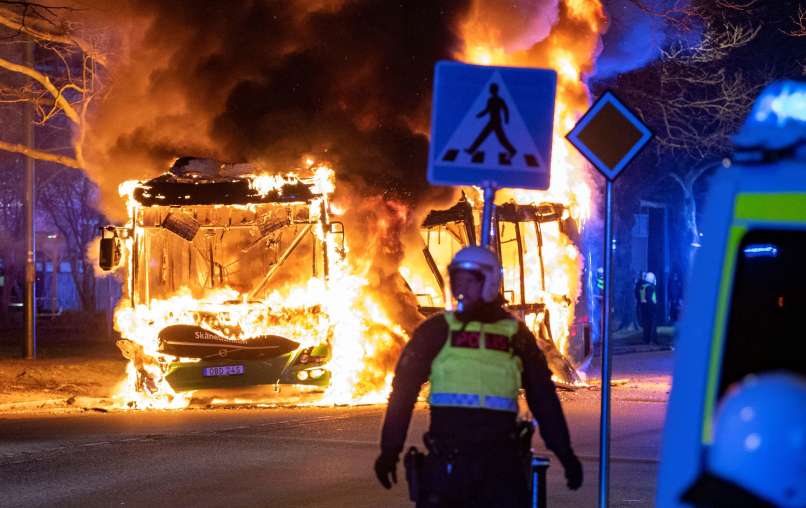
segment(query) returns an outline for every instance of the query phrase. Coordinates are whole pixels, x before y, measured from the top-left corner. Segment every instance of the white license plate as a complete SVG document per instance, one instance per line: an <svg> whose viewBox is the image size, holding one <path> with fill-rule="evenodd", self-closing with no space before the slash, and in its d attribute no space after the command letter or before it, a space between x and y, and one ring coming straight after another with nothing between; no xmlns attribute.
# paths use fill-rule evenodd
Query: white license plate
<svg viewBox="0 0 806 508"><path fill-rule="evenodd" d="M237 375L242 375L245 373L245 369L243 365L229 365L225 366L208 367L204 368L202 372L203 376L208 377L230 376Z"/></svg>

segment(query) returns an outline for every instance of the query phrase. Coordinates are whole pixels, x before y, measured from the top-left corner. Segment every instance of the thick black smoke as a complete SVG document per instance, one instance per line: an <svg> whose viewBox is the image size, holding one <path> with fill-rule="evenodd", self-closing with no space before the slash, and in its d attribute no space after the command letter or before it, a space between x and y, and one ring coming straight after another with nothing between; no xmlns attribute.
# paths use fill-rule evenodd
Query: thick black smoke
<svg viewBox="0 0 806 508"><path fill-rule="evenodd" d="M397 271L404 254L404 236L416 234L419 221L431 206L452 197L452 189L430 187L426 181L431 94L434 63L454 56L461 48L459 29L470 8L470 0L416 0L393 2L379 0L253 1L190 0L186 1L131 0L115 11L104 10L99 23L117 26L122 36L108 70L110 85L91 118L85 151L90 173L102 187L101 210L120 220L123 209L116 185L127 179L144 179L165 171L172 158L181 155L209 156L220 160L263 162L268 169L282 174L299 166L304 154L332 164L337 176L336 201L346 206L347 237L354 256L363 261L372 287L385 294L393 319L410 329L417 320L416 308Z"/></svg>
<svg viewBox="0 0 806 508"><path fill-rule="evenodd" d="M436 60L450 57L457 43L453 30L463 2L436 2L430 1L399 3L368 0L347 4L333 11L317 12L306 16L295 30L286 33L283 39L253 53L259 63L259 75L239 82L229 94L224 111L214 120L213 129L216 138L225 140L228 152L247 158L258 156L298 158L301 150L334 161L342 180L406 201L417 201L424 195L428 140L423 133L428 124L433 66ZM236 53L241 43L237 37L225 43ZM264 18L270 16L267 9L255 6ZM278 48L300 44L289 51L277 52ZM266 52L275 50L273 57L266 58Z"/></svg>
<svg viewBox="0 0 806 508"><path fill-rule="evenodd" d="M109 70L114 86L94 116L88 152L92 172L110 188L123 179L144 177L164 169L166 160L189 151L233 161L260 159L279 172L297 166L304 153L333 163L340 183L347 183L350 191L396 199L414 207L433 196L425 180L433 64L439 59L450 58L459 47L458 26L468 8L468 0L386 2L375 0L337 1L244 1L196 0L190 1L134 0L118 11L110 14L128 34L124 47L129 55Z"/></svg>

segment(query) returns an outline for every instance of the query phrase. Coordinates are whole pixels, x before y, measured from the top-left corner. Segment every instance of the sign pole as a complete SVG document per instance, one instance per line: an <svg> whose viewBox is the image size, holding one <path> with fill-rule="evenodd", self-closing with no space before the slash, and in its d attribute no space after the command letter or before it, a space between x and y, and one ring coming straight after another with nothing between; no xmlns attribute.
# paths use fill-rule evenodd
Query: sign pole
<svg viewBox="0 0 806 508"><path fill-rule="evenodd" d="M599 508L607 508L609 504L609 475L611 392L611 362L610 339L610 308L612 288L612 250L613 234L612 221L613 181L607 177L606 186L606 196L604 254L604 288L602 314L601 387L600 436L599 485Z"/></svg>
<svg viewBox="0 0 806 508"><path fill-rule="evenodd" d="M609 474L611 391L610 311L612 288L613 218L613 187L615 179L653 137L652 131L622 102L609 90L600 96L566 137L606 179L605 231L604 236L604 278L602 314L601 371L600 454L599 463L599 508L606 508L609 503Z"/></svg>
<svg viewBox="0 0 806 508"><path fill-rule="evenodd" d="M492 219L495 207L494 203L496 188L491 182L488 181L483 183L484 195L484 202L482 218L481 247L490 248L492 236Z"/></svg>

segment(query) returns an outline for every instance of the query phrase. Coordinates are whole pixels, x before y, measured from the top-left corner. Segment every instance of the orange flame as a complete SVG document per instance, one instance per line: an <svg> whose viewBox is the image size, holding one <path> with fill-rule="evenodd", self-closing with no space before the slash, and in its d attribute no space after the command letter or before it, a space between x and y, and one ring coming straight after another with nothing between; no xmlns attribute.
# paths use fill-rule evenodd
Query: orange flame
<svg viewBox="0 0 806 508"><path fill-rule="evenodd" d="M334 261L327 281L316 277L287 281L260 300L253 301L235 287L221 287L198 293L185 288L166 295L146 297L133 306L131 299L123 299L116 310L115 327L135 348L123 352L131 360L119 395L126 408L182 408L188 404L193 393L176 393L165 378L166 366L172 362L189 362L194 360L168 356L158 351L158 332L169 324L197 324L236 341L259 335L279 335L298 341L301 345L330 344L332 355L326 366L333 376L319 403L329 404L380 402L387 396L391 382L388 359L408 337L370 290L365 272L335 242L326 242L328 257ZM605 18L598 0L562 0L558 20L546 39L525 50L507 51L500 38L503 31L471 17L463 29L464 49L455 57L466 62L487 65L548 67L558 71L558 80L552 160L551 187L545 191L506 190L499 193L499 200L522 204L563 203L569 218L582 227L591 212L592 193L584 160L563 138L589 105L588 91L581 79L591 70ZM581 293L580 277L582 257L567 235L557 227L547 227L543 233L542 259L546 270L544 287L536 250L528 248L523 252L526 281L523 298L529 302L544 302L551 317L551 336L560 350L567 353L570 327L574 319L574 303ZM313 233L321 239L333 234L316 221L323 208L334 214L337 210L328 200L334 190L333 171L305 156L303 160L304 169L312 172L313 191L323 197L311 203L309 209ZM418 249L406 258L402 271L412 289L438 305L450 304L450 295L432 291L416 275L423 272L423 260L414 261L415 254L423 257ZM296 175L258 175L253 178L253 190L262 194L276 191ZM133 198L134 183L124 183L119 192L128 199L130 227L137 222L138 205ZM141 239L131 235L122 242L131 287L133 252ZM504 259L507 286L513 287L518 276L509 257ZM524 245L536 245L536 231L524 229ZM200 307L223 318L212 321L200 318ZM527 316L527 325L545 320L544 312Z"/></svg>
<svg viewBox="0 0 806 508"><path fill-rule="evenodd" d="M591 69L598 49L599 34L606 22L603 7L598 0L562 0L559 20L546 38L527 50L506 52L500 38L500 32L483 28L483 23L471 18L465 25L463 34L464 50L455 56L460 60L483 65L541 67L555 69L559 75L555 105L554 132L551 167L551 185L547 191L508 190L498 193L498 202L514 201L519 204L537 204L545 202L563 203L573 219L580 228L591 215L592 191L586 162L564 138L589 106L589 92L581 77ZM526 284L526 301L542 301L547 305L551 318L551 331L556 345L565 354L568 350L569 330L574 318L574 304L581 293L580 277L583 264L582 257L567 235L555 230L549 230L543 236L543 261L546 268L546 289L542 290L535 250L525 252ZM517 286L516 279L520 276L512 266L516 264L513 259L504 258L505 278L509 287ZM525 230L524 245L536 245L535 231ZM527 315L527 323L540 317Z"/></svg>
<svg viewBox="0 0 806 508"><path fill-rule="evenodd" d="M115 326L125 340L119 345L129 360L126 379L119 388L117 396L125 408L184 408L190 403L192 392L176 393L166 379L167 367L174 362L186 363L199 360L174 357L160 351L158 336L161 330L170 325L196 325L228 339L248 341L251 337L273 335L293 340L302 348L327 343L332 353L329 361L320 367L331 372L330 384L317 403L336 404L380 402L388 392L392 378L376 359L406 340L406 333L389 319L383 307L368 290L368 282L346 256L347 247L328 240L329 274L326 280L322 277L298 278L275 289L258 301L231 287L206 289L201 295L185 286L169 295L140 295L140 302L132 306L131 294L120 302L115 312ZM332 233L324 228L320 215L334 189L333 171L324 165L312 167L311 190L322 197L312 201L308 209L314 235L320 239L329 239ZM299 179L295 174L282 176L262 175L252 176L253 190L262 195ZM143 252L143 237L125 239L124 246L130 286L132 282L136 241L140 243L138 251ZM129 229L137 223L139 206L132 196L137 183L125 183L120 189L128 198L130 214ZM231 207L249 209L252 205Z"/></svg>

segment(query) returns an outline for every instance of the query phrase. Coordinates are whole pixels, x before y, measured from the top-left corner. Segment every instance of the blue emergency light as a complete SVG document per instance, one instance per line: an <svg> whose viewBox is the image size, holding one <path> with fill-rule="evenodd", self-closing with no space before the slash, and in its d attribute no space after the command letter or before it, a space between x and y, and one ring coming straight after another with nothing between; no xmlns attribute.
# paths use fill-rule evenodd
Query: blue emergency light
<svg viewBox="0 0 806 508"><path fill-rule="evenodd" d="M758 98L741 129L733 138L736 150L732 157L732 162L745 165L768 164L787 159L794 160L806 158L806 82L798 81L781 81L769 85Z"/></svg>
<svg viewBox="0 0 806 508"><path fill-rule="evenodd" d="M747 258L772 257L777 257L778 253L778 249L775 245L769 244L751 244L743 249L744 256Z"/></svg>

